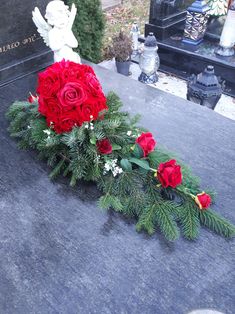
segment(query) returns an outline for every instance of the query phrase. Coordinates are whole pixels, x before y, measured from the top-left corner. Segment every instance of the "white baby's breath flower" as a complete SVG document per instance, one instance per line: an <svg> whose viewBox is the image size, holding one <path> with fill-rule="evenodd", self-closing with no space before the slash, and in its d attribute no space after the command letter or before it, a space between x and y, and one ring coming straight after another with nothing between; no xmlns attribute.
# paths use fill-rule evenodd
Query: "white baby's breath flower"
<svg viewBox="0 0 235 314"><path fill-rule="evenodd" d="M123 173L123 169L121 168L118 169L119 174Z"/></svg>
<svg viewBox="0 0 235 314"><path fill-rule="evenodd" d="M127 134L129 136L131 136L132 132L133 131L128 131Z"/></svg>
<svg viewBox="0 0 235 314"><path fill-rule="evenodd" d="M51 130L47 129L42 131L49 136L51 134Z"/></svg>

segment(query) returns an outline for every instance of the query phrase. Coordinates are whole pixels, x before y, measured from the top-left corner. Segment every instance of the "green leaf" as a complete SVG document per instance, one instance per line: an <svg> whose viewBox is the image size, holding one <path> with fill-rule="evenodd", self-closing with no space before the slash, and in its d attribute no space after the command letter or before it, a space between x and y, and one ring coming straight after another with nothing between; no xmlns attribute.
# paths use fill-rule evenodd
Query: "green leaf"
<svg viewBox="0 0 235 314"><path fill-rule="evenodd" d="M141 147L140 148L139 144L135 144L134 146L133 153L134 157L138 158L138 159L143 157L143 151Z"/></svg>
<svg viewBox="0 0 235 314"><path fill-rule="evenodd" d="M130 158L129 160L130 162L135 164L146 170L151 170L151 169L147 160L134 158Z"/></svg>
<svg viewBox="0 0 235 314"><path fill-rule="evenodd" d="M149 152L148 158L152 166L157 167L159 163L159 160L158 153L156 150L154 151L150 153Z"/></svg>
<svg viewBox="0 0 235 314"><path fill-rule="evenodd" d="M97 141L95 137L91 137L93 138L90 138L90 142L92 145L96 145L96 141Z"/></svg>
<svg viewBox="0 0 235 314"><path fill-rule="evenodd" d="M113 151L120 150L121 150L122 147L121 146L116 144L112 144L112 149Z"/></svg>
<svg viewBox="0 0 235 314"><path fill-rule="evenodd" d="M132 171L132 166L128 159L122 159L120 163L123 170L130 171Z"/></svg>

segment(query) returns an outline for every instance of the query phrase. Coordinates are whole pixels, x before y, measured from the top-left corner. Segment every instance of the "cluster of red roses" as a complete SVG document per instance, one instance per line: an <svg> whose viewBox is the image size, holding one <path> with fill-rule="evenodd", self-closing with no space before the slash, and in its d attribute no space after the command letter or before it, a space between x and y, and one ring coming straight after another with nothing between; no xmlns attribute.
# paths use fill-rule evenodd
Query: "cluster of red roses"
<svg viewBox="0 0 235 314"><path fill-rule="evenodd" d="M39 112L46 117L48 126L54 129L56 133L70 132L74 126L81 126L84 122L88 122L92 120L97 120L102 111L107 110L106 98L92 68L87 65L82 65L68 61L61 61L63 62L55 63L43 72L39 74L39 78L37 91L39 104Z"/></svg>
<svg viewBox="0 0 235 314"><path fill-rule="evenodd" d="M182 177L181 166L176 164L176 160L170 160L160 164L156 172L156 176L164 188L170 187L175 188L182 183ZM136 143L141 147L143 151L144 157L147 157L149 153L153 152L156 145L156 141L154 140L153 135L149 132L143 133L137 138ZM211 203L211 196L203 192L193 197L195 201L201 210L209 207Z"/></svg>

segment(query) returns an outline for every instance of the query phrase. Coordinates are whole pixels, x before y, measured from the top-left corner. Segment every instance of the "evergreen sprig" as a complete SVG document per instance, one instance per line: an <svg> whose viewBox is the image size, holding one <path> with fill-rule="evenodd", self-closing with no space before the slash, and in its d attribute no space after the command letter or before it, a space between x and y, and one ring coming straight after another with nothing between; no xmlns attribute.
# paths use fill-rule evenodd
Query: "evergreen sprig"
<svg viewBox="0 0 235 314"><path fill-rule="evenodd" d="M174 158L173 154L158 147L144 159L142 149L134 143L136 139L145 129L138 126L140 115L130 118L129 114L120 110L122 103L116 94L111 93L107 96L108 112L99 120L93 122L92 129L90 123L85 123L80 127L74 127L70 133L57 134L47 126L45 118L38 113L38 102L31 104L27 102L15 102L9 109L7 115L10 121L9 130L12 136L18 139L20 148L37 150L40 158L45 159L51 168L50 178L54 179L60 174L70 177L70 185L75 186L78 180L96 181L98 187L103 193L98 202L99 207L107 210L111 208L129 217L133 217L137 220L136 231L146 230L151 235L157 230L162 232L168 241L175 241L179 236L181 230L184 237L190 240L197 239L200 228L200 224L225 237L232 237L235 233L235 227L228 221L210 209L201 211L192 196L201 192L198 178L193 176L189 168L180 162L183 175L183 183L175 189L161 187L153 174L161 163ZM111 142L113 150L111 154L107 155L100 154L95 143L106 138Z"/></svg>

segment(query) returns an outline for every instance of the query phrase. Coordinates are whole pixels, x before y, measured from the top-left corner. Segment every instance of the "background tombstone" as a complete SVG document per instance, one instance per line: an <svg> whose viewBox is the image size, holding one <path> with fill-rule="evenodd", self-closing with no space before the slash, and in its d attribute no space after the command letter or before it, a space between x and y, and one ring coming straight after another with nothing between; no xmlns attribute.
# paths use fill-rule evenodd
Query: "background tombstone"
<svg viewBox="0 0 235 314"><path fill-rule="evenodd" d="M184 27L186 15L186 10L189 5L194 1L192 0L151 0L150 9L149 22L145 26L145 38L149 32L153 32L157 39L163 40L169 37L175 33L179 29Z"/></svg>
<svg viewBox="0 0 235 314"><path fill-rule="evenodd" d="M50 0L10 0L6 1L0 1L0 86L16 78L43 68L53 61L53 56L49 48L45 45L36 28L32 20L32 11L37 5L44 16L46 7Z"/></svg>

